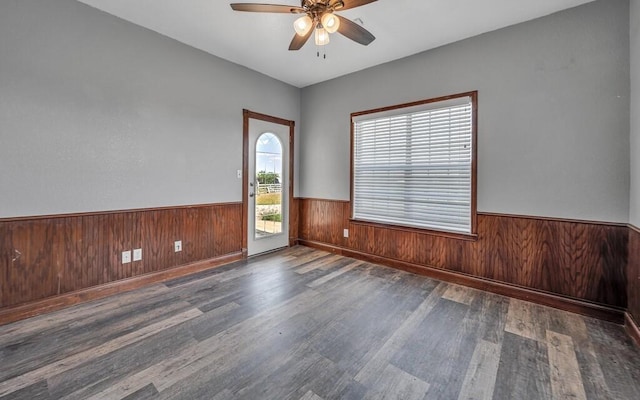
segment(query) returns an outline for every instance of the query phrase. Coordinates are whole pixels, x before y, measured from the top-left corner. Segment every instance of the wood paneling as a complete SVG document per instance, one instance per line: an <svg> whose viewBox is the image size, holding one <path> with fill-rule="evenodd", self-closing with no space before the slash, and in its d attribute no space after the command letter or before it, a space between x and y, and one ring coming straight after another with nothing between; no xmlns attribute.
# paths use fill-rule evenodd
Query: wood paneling
<svg viewBox="0 0 640 400"><path fill-rule="evenodd" d="M337 246L344 247L345 243L343 236L343 228L349 228L348 222L349 214L349 202L342 201L301 198L299 206L300 208L300 238L329 244Z"/></svg>
<svg viewBox="0 0 640 400"><path fill-rule="evenodd" d="M317 199L301 199L300 210L300 239L327 244L344 249L406 263L435 268L550 293L566 297L622 308L627 306L626 278L628 235L628 230L626 226L478 213L478 238L474 241L463 240L412 231L379 227L349 220L349 202ZM342 238L343 228L349 228L349 239Z"/></svg>
<svg viewBox="0 0 640 400"><path fill-rule="evenodd" d="M299 206L300 204L300 198L292 198L290 205L289 216L290 220L289 227L289 245L292 246L296 245L299 237L300 237L299 232L300 210Z"/></svg>
<svg viewBox="0 0 640 400"><path fill-rule="evenodd" d="M209 260L241 251L242 235L242 203L229 203L170 208L137 210L86 214L0 220L0 271L2 278L0 285L0 308L4 308L134 277L166 270L175 267L205 260ZM121 251L143 248L143 260L126 264L121 264ZM175 240L182 240L183 251L175 253L173 247Z"/></svg>
<svg viewBox="0 0 640 400"><path fill-rule="evenodd" d="M628 280L628 285L627 289L628 297L628 317L627 325L639 345L640 345L640 330L638 327L640 323L640 229L631 225L629 231L629 259L627 272Z"/></svg>

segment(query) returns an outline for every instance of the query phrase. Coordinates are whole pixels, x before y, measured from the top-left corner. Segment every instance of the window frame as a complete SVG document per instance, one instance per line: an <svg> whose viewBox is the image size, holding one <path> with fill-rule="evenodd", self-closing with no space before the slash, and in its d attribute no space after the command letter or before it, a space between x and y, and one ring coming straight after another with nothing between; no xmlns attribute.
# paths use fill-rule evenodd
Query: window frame
<svg viewBox="0 0 640 400"><path fill-rule="evenodd" d="M456 239L471 240L477 240L477 142L478 102L478 90L461 93L396 105L351 113L350 118L350 217L349 221L354 224L371 226L410 232L424 233ZM385 112L424 105L431 103L441 102L468 96L471 100L472 113L471 162L471 233L465 233L416 227L397 224L392 224L368 220L358 219L354 219L354 174L355 125L354 118L360 117L365 115Z"/></svg>

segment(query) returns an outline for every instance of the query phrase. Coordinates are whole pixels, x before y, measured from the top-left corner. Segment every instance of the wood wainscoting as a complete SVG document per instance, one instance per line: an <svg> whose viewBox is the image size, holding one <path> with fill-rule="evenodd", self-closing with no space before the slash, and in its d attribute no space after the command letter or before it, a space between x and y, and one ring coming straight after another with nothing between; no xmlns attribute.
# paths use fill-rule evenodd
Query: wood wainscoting
<svg viewBox="0 0 640 400"><path fill-rule="evenodd" d="M15 308L21 305L71 293L79 293L83 300L92 298L86 288L102 288L95 292L103 293L106 285L127 281L128 288L132 286L131 278L137 279L138 285L147 284L155 280L141 277L153 275L158 279L174 277L175 273L158 274L181 267L184 274L199 269L193 263L209 268L219 262L241 258L242 226L242 202L189 206L23 218L1 219L0 227L0 324L16 317ZM121 252L142 248L142 260L125 264L121 263ZM174 252L175 240L182 240L182 252ZM75 302L69 299L66 304Z"/></svg>
<svg viewBox="0 0 640 400"><path fill-rule="evenodd" d="M350 220L350 203L346 201L300 198L300 243L323 248L347 255L363 258L419 273L533 301L622 323L627 302L627 253L629 233L626 225L482 213L478 213L478 240L464 240L399 228L382 227ZM349 229L349 238L342 237L344 228Z"/></svg>
<svg viewBox="0 0 640 400"><path fill-rule="evenodd" d="M628 267L627 273L628 279L628 286L627 290L628 296L628 303L626 319L626 326L629 333L636 341L640 345L640 266L640 228L631 225L629 226Z"/></svg>
<svg viewBox="0 0 640 400"><path fill-rule="evenodd" d="M290 206L289 217L290 215L289 234L289 246L293 246L297 245L300 235L299 231L300 221L300 199L295 197L291 199Z"/></svg>

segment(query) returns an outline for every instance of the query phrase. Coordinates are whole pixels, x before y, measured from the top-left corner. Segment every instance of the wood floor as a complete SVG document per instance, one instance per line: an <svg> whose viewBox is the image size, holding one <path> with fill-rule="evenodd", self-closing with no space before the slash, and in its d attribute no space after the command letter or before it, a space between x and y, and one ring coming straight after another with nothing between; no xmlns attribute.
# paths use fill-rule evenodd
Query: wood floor
<svg viewBox="0 0 640 400"><path fill-rule="evenodd" d="M383 399L640 399L640 353L620 326L528 303L445 283L303 247L294 248L42 316L0 327L0 399L275 399L280 400Z"/></svg>

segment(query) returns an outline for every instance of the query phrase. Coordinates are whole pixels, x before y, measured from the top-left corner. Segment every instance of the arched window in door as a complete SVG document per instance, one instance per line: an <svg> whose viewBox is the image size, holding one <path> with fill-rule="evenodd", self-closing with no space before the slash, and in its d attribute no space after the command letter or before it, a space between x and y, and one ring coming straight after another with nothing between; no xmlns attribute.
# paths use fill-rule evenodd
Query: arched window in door
<svg viewBox="0 0 640 400"><path fill-rule="evenodd" d="M274 134L269 132L264 132L258 137L255 148L255 176L256 188L255 215L256 219L255 228L255 238L257 239L282 233L283 214L282 211L282 184L283 156L282 158L283 147L278 137Z"/></svg>

